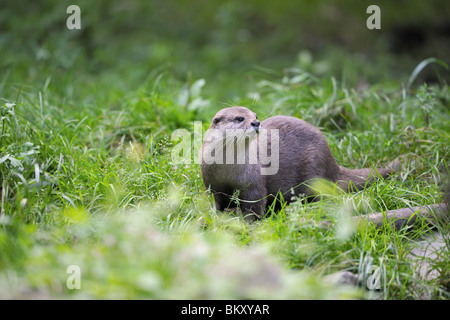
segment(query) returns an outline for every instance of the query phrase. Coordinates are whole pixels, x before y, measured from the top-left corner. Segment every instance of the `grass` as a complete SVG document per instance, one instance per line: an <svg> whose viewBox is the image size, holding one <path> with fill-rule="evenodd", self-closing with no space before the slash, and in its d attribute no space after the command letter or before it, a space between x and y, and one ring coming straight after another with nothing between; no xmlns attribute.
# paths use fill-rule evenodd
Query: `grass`
<svg viewBox="0 0 450 320"><path fill-rule="evenodd" d="M211 195L206 193L196 164L177 164L172 162L170 134L176 128L192 129L192 120L206 120L205 129L216 104L208 100L198 82L178 83L166 72L152 75L143 86L123 93L103 86L81 100L67 96L68 84L47 80L43 88L9 84L9 98L3 98L1 125L1 163L2 189L0 241L0 284L3 298L318 298L345 298L356 297L394 299L418 298L449 299L448 287L441 285L450 274L441 264L448 264L448 225L439 226L447 242L441 261L431 261L433 268L444 270L437 279L426 281L416 275L408 255L417 240L430 229L424 224L397 231L390 228L354 230L346 221L347 216L441 202L442 194L436 179L442 168L448 167L449 139L448 86L422 86L406 91L399 83L395 86L379 84L360 90L345 86L334 78L320 80L298 69L291 69L282 74L275 71L269 77L264 71L247 88L247 93L231 102L252 106L263 118L276 114L288 114L300 117L322 128L339 163L352 167L381 166L402 153L410 153L418 160L391 179L377 182L357 194L331 196L319 202L305 205L297 202L283 208L279 213L254 223L248 223L237 214L215 212ZM377 291L334 286L325 281L325 275L342 270L351 271L368 279L372 265L381 270L381 288ZM82 290L70 290L66 285L69 265L79 266L82 271ZM322 220L332 220L333 228L323 228ZM196 98L198 108L189 108Z"/></svg>
<svg viewBox="0 0 450 320"><path fill-rule="evenodd" d="M58 32L60 14L50 6L41 21L56 30L40 41L46 28L35 28L36 19L6 19L12 11L5 11L2 20L13 32L0 39L2 58L0 65L0 191L0 298L149 299L449 299L449 223L434 226L443 236L444 244L437 253L440 259L416 258L441 273L434 279L423 279L417 273L410 254L431 228L422 221L401 230L393 230L388 224L379 230L369 226L356 229L348 221L350 216L442 202L444 174L449 165L450 118L447 64L437 58L399 61L383 55L372 60L329 46L317 57L306 50L263 61L257 59L258 53L283 48L283 38L273 35L249 44L230 45L230 35L244 27L234 13L252 9L235 3L220 8L216 18L231 33L215 33L216 44L201 46L202 37L191 43L156 37L147 45L146 21L165 20L143 4L153 14L152 19L135 19L141 30L134 38L118 31L127 26L126 16L110 15L112 20L91 34ZM170 139L175 129L194 131L194 121L201 121L204 131L218 109L230 105L243 105L256 111L260 120L277 114L297 116L320 128L338 162L347 167L377 167L385 165L401 154L410 154L412 161L403 170L388 180L378 180L363 191L351 194L330 194L319 202L304 204L298 201L259 221L248 223L237 213L215 211L212 197L204 188L197 163L175 163L170 153L177 142ZM358 288L329 283L327 276L344 269L360 276ZM71 265L81 270L81 289L70 289L71 273ZM96 20L101 4L96 10L83 10L85 24ZM438 82L425 83L420 76L424 70L437 73ZM380 275L380 288L369 290L366 284L373 279L375 269ZM216 6L204 4L205 28ZM20 39L30 31L31 43L7 42L15 35ZM400 75L393 70L396 62L409 68ZM172 18L174 25L184 31L185 23ZM278 8L285 14L291 10L288 6ZM107 32L117 30L117 39Z"/></svg>

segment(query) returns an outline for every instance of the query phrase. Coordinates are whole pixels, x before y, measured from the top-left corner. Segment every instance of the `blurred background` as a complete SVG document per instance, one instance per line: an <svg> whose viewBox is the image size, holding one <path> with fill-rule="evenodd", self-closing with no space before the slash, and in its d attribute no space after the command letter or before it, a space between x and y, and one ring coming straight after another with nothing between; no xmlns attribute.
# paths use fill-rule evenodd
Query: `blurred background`
<svg viewBox="0 0 450 320"><path fill-rule="evenodd" d="M449 290L437 286L439 278L422 287L405 255L414 241L405 241L405 232L380 232L367 228L354 238L343 220L354 206L360 213L441 202L437 173L449 163L449 74L443 65L450 65L450 0L399 0L393 1L337 0L230 0L126 0L0 0L0 298L150 298L264 298L352 298L358 296L321 284L320 276L340 270L360 272L379 262L388 281L384 299L416 298L421 292L447 299ZM249 106L263 119L276 113L299 117L321 128L338 162L353 167L382 166L401 154L412 153L418 157L400 179L381 182L361 196L352 196L343 202L334 197L305 211L300 200L282 214L252 225L227 214L215 214L212 198L205 191L197 164L180 165L171 160L173 130L180 128L193 129L193 121L203 120L205 130L218 109L230 104ZM66 290L67 265L79 265L82 270L82 290L79 294ZM78 5L81 10L81 30L69 30L66 25L69 5ZM369 30L366 25L370 4L381 8L381 30ZM439 270L442 280L448 281L448 254L434 261L434 271ZM261 245L282 260L283 269L274 265L256 250ZM326 230L314 222L320 219L336 221L339 228ZM413 240L428 229L423 225L416 232L408 228ZM426 67L419 73L413 71L424 60ZM284 278L284 267L295 270Z"/></svg>
<svg viewBox="0 0 450 320"><path fill-rule="evenodd" d="M178 79L185 81L189 78L205 78L222 84L226 88L220 92L220 98L226 99L242 86L242 82L250 76L249 72L258 68L281 70L288 67L299 67L320 76L346 77L347 83L356 86L361 77L371 83L388 78L404 77L410 74L416 65L425 58L435 57L449 63L450 43L450 2L446 0L371 1L351 0L278 1L260 0L238 1L182 0L74 1L47 0L43 1L24 1L2 0L0 14L0 72L4 84L19 82L23 85L45 80L49 73L62 79L69 73L80 77L80 85L96 80L95 75L110 73L111 85L129 87L144 82L150 73L156 70L169 70ZM366 26L367 6L377 4L381 10L381 30L369 30ZM66 29L67 6L77 4L81 10L81 30ZM421 77L428 82L438 81L441 74L437 66L424 71ZM230 78L238 80L234 86ZM359 71L364 67L364 75Z"/></svg>

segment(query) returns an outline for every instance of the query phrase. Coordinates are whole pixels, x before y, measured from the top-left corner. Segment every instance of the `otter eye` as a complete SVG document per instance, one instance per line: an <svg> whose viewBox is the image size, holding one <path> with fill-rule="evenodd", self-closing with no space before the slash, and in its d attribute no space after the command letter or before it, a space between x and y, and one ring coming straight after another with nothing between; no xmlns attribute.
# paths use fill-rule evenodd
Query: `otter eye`
<svg viewBox="0 0 450 320"><path fill-rule="evenodd" d="M236 117L235 120L239 122L240 122L244 121L244 117Z"/></svg>
<svg viewBox="0 0 450 320"><path fill-rule="evenodd" d="M213 123L216 124L220 122L220 118L215 118L214 120L213 118Z"/></svg>

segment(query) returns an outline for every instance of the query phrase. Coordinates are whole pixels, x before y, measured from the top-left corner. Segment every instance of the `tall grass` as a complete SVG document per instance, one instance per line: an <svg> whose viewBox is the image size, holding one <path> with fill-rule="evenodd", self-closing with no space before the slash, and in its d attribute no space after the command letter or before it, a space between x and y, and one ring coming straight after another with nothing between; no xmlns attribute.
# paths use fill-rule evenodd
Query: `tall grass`
<svg viewBox="0 0 450 320"><path fill-rule="evenodd" d="M49 77L39 85L10 84L7 73L2 82L0 154L1 194L0 235L0 293L2 298L341 298L357 297L393 299L418 298L448 299L448 224L436 226L446 241L438 253L441 258L430 262L431 268L441 272L437 278L427 281L417 275L408 254L431 228L423 223L397 231L391 227L354 229L347 221L350 216L441 202L440 176L448 166L450 121L448 110L449 94L447 84L413 86L418 69L407 79L356 88L349 79L319 78L297 66L282 71L254 68L249 82L227 79L241 87L237 94L224 103L246 105L256 111L261 119L277 114L295 115L321 128L338 163L350 167L380 167L402 154L409 154L412 161L391 179L377 180L365 190L352 194L331 195L316 203L304 204L298 201L260 221L248 223L237 213L221 213L214 209L212 198L202 184L198 164L175 164L170 154L175 142L170 141L171 132L179 127L191 130L193 120L203 120L205 129L211 117L224 101L205 92L222 92L212 78L179 80L169 69L150 73L138 87L115 86L108 73L95 78L97 85L71 74L61 82ZM360 276L360 289L329 284L324 277L340 270L350 271ZM72 290L66 286L69 265L78 265L82 271L82 290ZM374 292L365 286L375 266L380 271L381 287ZM324 227L324 220L332 222L332 227Z"/></svg>

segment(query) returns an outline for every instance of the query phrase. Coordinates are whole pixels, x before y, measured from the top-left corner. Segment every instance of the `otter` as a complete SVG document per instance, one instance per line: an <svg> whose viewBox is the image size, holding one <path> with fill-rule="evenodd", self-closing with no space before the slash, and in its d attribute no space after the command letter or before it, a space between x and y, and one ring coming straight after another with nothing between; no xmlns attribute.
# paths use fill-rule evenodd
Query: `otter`
<svg viewBox="0 0 450 320"><path fill-rule="evenodd" d="M201 174L205 187L210 189L213 194L217 210L233 209L239 206L244 216L262 217L269 206L275 201L278 208L281 200L291 202L294 196L304 195L310 200L314 201L317 195L311 185L316 179L328 180L347 192L359 190L370 184L377 175L384 178L398 170L400 163L397 159L385 168L373 169L348 169L338 164L332 154L327 142L319 129L301 119L289 116L274 116L260 122L254 112L244 107L229 107L221 110L215 115L209 128L206 132L200 155Z"/></svg>

